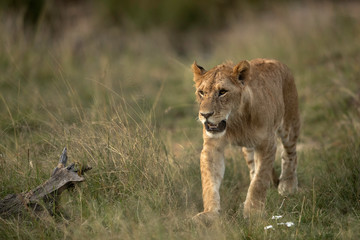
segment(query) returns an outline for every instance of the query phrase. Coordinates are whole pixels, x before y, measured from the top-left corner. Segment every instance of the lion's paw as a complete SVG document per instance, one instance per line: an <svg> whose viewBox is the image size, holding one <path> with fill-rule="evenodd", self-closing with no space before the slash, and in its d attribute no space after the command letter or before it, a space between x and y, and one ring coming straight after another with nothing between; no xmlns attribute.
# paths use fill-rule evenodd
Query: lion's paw
<svg viewBox="0 0 360 240"><path fill-rule="evenodd" d="M278 191L280 195L285 196L292 194L296 193L298 188L298 183L296 175L295 177L284 179L283 181L281 178L278 187Z"/></svg>
<svg viewBox="0 0 360 240"><path fill-rule="evenodd" d="M244 202L244 206L243 215L245 219L257 217L261 217L263 215L264 211L264 204L258 201L256 203L258 204L254 204L255 201L252 201L248 200Z"/></svg>
<svg viewBox="0 0 360 240"><path fill-rule="evenodd" d="M213 223L219 219L219 215L220 215L218 211L210 211L206 212L201 212L197 214L193 217L192 216L192 221L196 223L206 224L204 225L209 226Z"/></svg>

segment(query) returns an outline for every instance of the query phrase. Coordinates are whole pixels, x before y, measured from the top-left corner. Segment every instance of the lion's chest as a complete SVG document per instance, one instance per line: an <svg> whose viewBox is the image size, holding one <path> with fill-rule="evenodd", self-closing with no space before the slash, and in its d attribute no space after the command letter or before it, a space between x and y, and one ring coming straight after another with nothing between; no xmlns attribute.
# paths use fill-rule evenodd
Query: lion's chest
<svg viewBox="0 0 360 240"><path fill-rule="evenodd" d="M231 144L243 147L251 148L256 146L258 141L258 139L252 136L244 135L234 138L234 137L230 139L230 142Z"/></svg>
<svg viewBox="0 0 360 240"><path fill-rule="evenodd" d="M252 128L248 127L248 128L245 127L240 125L231 129L229 129L227 136L228 140L231 144L240 146L245 147L255 147L265 139L267 138L267 131L262 128Z"/></svg>

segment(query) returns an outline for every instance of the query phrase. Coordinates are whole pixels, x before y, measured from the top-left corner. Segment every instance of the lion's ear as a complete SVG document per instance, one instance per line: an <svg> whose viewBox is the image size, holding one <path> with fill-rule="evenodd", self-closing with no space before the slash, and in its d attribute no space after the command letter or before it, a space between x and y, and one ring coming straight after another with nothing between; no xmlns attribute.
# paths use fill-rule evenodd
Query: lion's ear
<svg viewBox="0 0 360 240"><path fill-rule="evenodd" d="M233 76L239 81L243 84L245 83L249 76L250 70L250 63L246 60L239 62L233 69Z"/></svg>
<svg viewBox="0 0 360 240"><path fill-rule="evenodd" d="M197 64L195 60L194 63L192 65L192 70L194 74L194 78L193 79L195 83L196 88L201 84L202 80L202 75L206 73L206 70L202 67L198 65Z"/></svg>
<svg viewBox="0 0 360 240"><path fill-rule="evenodd" d="M198 65L197 64L195 60L194 63L192 65L192 70L194 74L194 76L197 75L199 76L204 74L206 71L204 68Z"/></svg>

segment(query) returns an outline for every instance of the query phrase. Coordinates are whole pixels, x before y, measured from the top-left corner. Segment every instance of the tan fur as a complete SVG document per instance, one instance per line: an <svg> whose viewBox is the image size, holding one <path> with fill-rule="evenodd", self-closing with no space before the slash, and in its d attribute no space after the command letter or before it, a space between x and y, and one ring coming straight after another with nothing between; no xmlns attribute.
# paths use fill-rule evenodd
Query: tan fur
<svg viewBox="0 0 360 240"><path fill-rule="evenodd" d="M297 189L297 180L296 169L297 165L296 144L300 127L297 92L293 77L289 69L283 64L275 60L259 59L248 61L242 61L235 66L231 63L221 64L207 71L194 62L192 67L196 89L197 100L200 106L199 119L204 125L203 134L203 147L200 160L203 196L204 211L196 216L198 217L206 215L212 216L220 212L220 200L219 189L225 171L224 158L224 148L229 143L238 145L242 147L250 172L251 181L244 205L244 216L248 217L253 214L260 213L264 209L266 192L271 182L278 186L279 193L283 195L294 193ZM284 149L282 156L282 171L279 181L273 169L273 163L275 159L277 135L281 138ZM215 124L220 131L220 123L226 119L226 129L220 132L206 131L205 122Z"/></svg>

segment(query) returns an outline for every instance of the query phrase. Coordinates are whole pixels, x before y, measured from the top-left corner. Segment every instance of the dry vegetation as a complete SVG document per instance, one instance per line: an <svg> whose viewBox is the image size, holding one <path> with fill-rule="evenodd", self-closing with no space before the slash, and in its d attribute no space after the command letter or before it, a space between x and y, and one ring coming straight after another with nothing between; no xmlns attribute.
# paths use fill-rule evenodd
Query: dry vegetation
<svg viewBox="0 0 360 240"><path fill-rule="evenodd" d="M85 182L71 194L63 193L62 204L64 215L51 219L0 219L0 238L43 239L61 238L66 239L226 239L360 239L360 67L360 4L291 5L275 8L261 13L259 18L250 10L224 30L213 32L189 32L182 36L181 45L159 28L141 32L101 26L96 20L82 15L73 22L65 22L61 33L54 35L41 23L33 36L29 38L23 30L22 17L1 12L0 32L0 196L31 189L48 177L63 147L67 145L70 161L90 164L94 168L87 176ZM219 223L209 228L193 225L188 219L202 209L199 157L201 146L201 126L196 120L196 108L190 63L195 59L207 69L225 60L237 61L258 57L274 58L286 63L294 72L299 93L303 128L300 141L299 168L299 193L283 200L273 188L268 194L265 218L247 222L243 219L240 205L244 201L249 179L246 165L239 148L231 147L227 150L225 178L221 190L223 212ZM294 228L278 227L274 230L264 230L264 226L276 223L270 218L275 214L282 214L285 221L295 222ZM279 173L280 164L278 160L275 166Z"/></svg>

